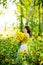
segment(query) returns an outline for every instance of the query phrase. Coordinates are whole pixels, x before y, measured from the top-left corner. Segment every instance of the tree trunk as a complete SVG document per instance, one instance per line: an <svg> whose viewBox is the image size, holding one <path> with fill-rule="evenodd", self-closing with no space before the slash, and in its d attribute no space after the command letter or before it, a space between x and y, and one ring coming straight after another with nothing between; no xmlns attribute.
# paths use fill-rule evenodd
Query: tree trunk
<svg viewBox="0 0 43 65"><path fill-rule="evenodd" d="M39 31L38 35L40 36L41 29L40 26L41 26L40 19L40 0L39 3Z"/></svg>
<svg viewBox="0 0 43 65"><path fill-rule="evenodd" d="M21 7L21 17L20 15L21 19L20 26L20 31L23 32L23 15L22 4Z"/></svg>
<svg viewBox="0 0 43 65"><path fill-rule="evenodd" d="M31 14L34 3L34 0L33 0L31 5L30 6L30 11L28 13L28 17L26 21L26 25L28 25L30 14Z"/></svg>
<svg viewBox="0 0 43 65"><path fill-rule="evenodd" d="M42 4L42 33L43 31L43 2Z"/></svg>

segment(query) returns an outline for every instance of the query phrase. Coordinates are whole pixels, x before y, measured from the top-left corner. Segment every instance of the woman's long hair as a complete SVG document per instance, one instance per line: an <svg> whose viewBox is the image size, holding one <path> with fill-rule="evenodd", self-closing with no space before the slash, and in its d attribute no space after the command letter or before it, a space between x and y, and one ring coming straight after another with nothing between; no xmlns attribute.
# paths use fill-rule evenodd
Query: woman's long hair
<svg viewBox="0 0 43 65"><path fill-rule="evenodd" d="M28 34L30 35L30 30L29 26L25 26L24 28L26 28Z"/></svg>

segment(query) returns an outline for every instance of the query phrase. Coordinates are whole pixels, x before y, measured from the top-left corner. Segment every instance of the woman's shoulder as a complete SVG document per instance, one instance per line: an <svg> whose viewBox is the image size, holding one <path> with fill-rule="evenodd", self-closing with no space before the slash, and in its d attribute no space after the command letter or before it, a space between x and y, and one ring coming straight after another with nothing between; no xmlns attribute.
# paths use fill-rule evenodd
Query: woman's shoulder
<svg viewBox="0 0 43 65"><path fill-rule="evenodd" d="M27 32L27 36L30 37L30 36Z"/></svg>

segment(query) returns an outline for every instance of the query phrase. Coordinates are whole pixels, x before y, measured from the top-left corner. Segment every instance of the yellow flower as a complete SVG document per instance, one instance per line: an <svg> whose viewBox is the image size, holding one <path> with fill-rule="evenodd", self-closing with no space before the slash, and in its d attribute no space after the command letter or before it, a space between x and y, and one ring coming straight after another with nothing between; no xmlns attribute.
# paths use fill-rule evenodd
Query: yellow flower
<svg viewBox="0 0 43 65"><path fill-rule="evenodd" d="M14 44L13 40L11 43L12 44Z"/></svg>
<svg viewBox="0 0 43 65"><path fill-rule="evenodd" d="M2 39L3 38L0 38L0 42Z"/></svg>
<svg viewBox="0 0 43 65"><path fill-rule="evenodd" d="M29 38L26 34L21 32L17 32L16 34L16 38L19 43L26 43L27 42Z"/></svg>
<svg viewBox="0 0 43 65"><path fill-rule="evenodd" d="M43 64L43 61L41 61L40 64L41 65Z"/></svg>
<svg viewBox="0 0 43 65"><path fill-rule="evenodd" d="M33 62L36 62L36 59L33 59Z"/></svg>
<svg viewBox="0 0 43 65"><path fill-rule="evenodd" d="M42 48L43 50L43 45Z"/></svg>
<svg viewBox="0 0 43 65"><path fill-rule="evenodd" d="M10 40L14 39L14 36L9 37L12 39Z"/></svg>
<svg viewBox="0 0 43 65"><path fill-rule="evenodd" d="M25 48L23 51L23 53L26 53L27 52Z"/></svg>
<svg viewBox="0 0 43 65"><path fill-rule="evenodd" d="M43 36L43 33L42 34Z"/></svg>
<svg viewBox="0 0 43 65"><path fill-rule="evenodd" d="M5 34L5 38L10 38L12 36L9 34Z"/></svg>
<svg viewBox="0 0 43 65"><path fill-rule="evenodd" d="M40 44L40 42L37 43Z"/></svg>
<svg viewBox="0 0 43 65"><path fill-rule="evenodd" d="M3 42L6 44L8 44L8 41Z"/></svg>
<svg viewBox="0 0 43 65"><path fill-rule="evenodd" d="M37 40L34 38L32 38L33 43L35 41Z"/></svg>
<svg viewBox="0 0 43 65"><path fill-rule="evenodd" d="M3 35L1 34L0 34L1 37Z"/></svg>
<svg viewBox="0 0 43 65"><path fill-rule="evenodd" d="M22 52L19 52L18 55L21 56L22 56Z"/></svg>
<svg viewBox="0 0 43 65"><path fill-rule="evenodd" d="M42 40L43 42L43 37Z"/></svg>
<svg viewBox="0 0 43 65"><path fill-rule="evenodd" d="M12 61L12 65L16 64L15 63L15 61Z"/></svg>
<svg viewBox="0 0 43 65"><path fill-rule="evenodd" d="M24 32L23 35L23 43L28 43L26 42L30 39L29 38Z"/></svg>
<svg viewBox="0 0 43 65"><path fill-rule="evenodd" d="M11 61L9 60L11 59L6 59L5 61L6 63Z"/></svg>
<svg viewBox="0 0 43 65"><path fill-rule="evenodd" d="M38 40L40 41L42 39L41 36L38 36Z"/></svg>
<svg viewBox="0 0 43 65"><path fill-rule="evenodd" d="M43 57L41 57L41 61L43 61Z"/></svg>
<svg viewBox="0 0 43 65"><path fill-rule="evenodd" d="M35 35L35 32L32 32L32 35Z"/></svg>
<svg viewBox="0 0 43 65"><path fill-rule="evenodd" d="M13 48L13 46L9 47L12 48Z"/></svg>
<svg viewBox="0 0 43 65"><path fill-rule="evenodd" d="M27 64L27 61L23 61L23 64Z"/></svg>
<svg viewBox="0 0 43 65"><path fill-rule="evenodd" d="M0 52L0 55L2 55L2 52Z"/></svg>

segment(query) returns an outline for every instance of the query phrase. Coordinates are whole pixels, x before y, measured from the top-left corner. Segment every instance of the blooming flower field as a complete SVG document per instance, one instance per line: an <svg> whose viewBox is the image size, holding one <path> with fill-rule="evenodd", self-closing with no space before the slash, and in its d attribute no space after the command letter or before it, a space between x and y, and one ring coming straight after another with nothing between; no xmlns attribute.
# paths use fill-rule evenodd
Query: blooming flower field
<svg viewBox="0 0 43 65"><path fill-rule="evenodd" d="M0 65L43 65L43 0L0 0Z"/></svg>
<svg viewBox="0 0 43 65"><path fill-rule="evenodd" d="M23 39L24 37L23 35L22 38L21 38L21 34L24 34L25 33L17 32L16 35L13 36L10 36L9 34L7 34L7 38L3 38L2 35L0 34L0 65L43 65L43 36L39 36L35 38L34 36L30 37L29 39L27 38L27 36L25 36L25 40L24 41L27 41L27 39L28 39L27 46L28 47L28 53L26 52L26 49L24 49L24 51L21 52L18 52L19 49L21 44L24 44L24 42L23 43L20 43L21 39ZM18 40L20 41L18 42ZM17 35L17 34L19 34ZM18 35L19 35L19 36ZM10 36L10 37L9 36ZM14 36L15 36L15 37ZM18 36L18 37L17 37ZM20 39L19 39L20 38ZM23 41L23 40L22 41Z"/></svg>

